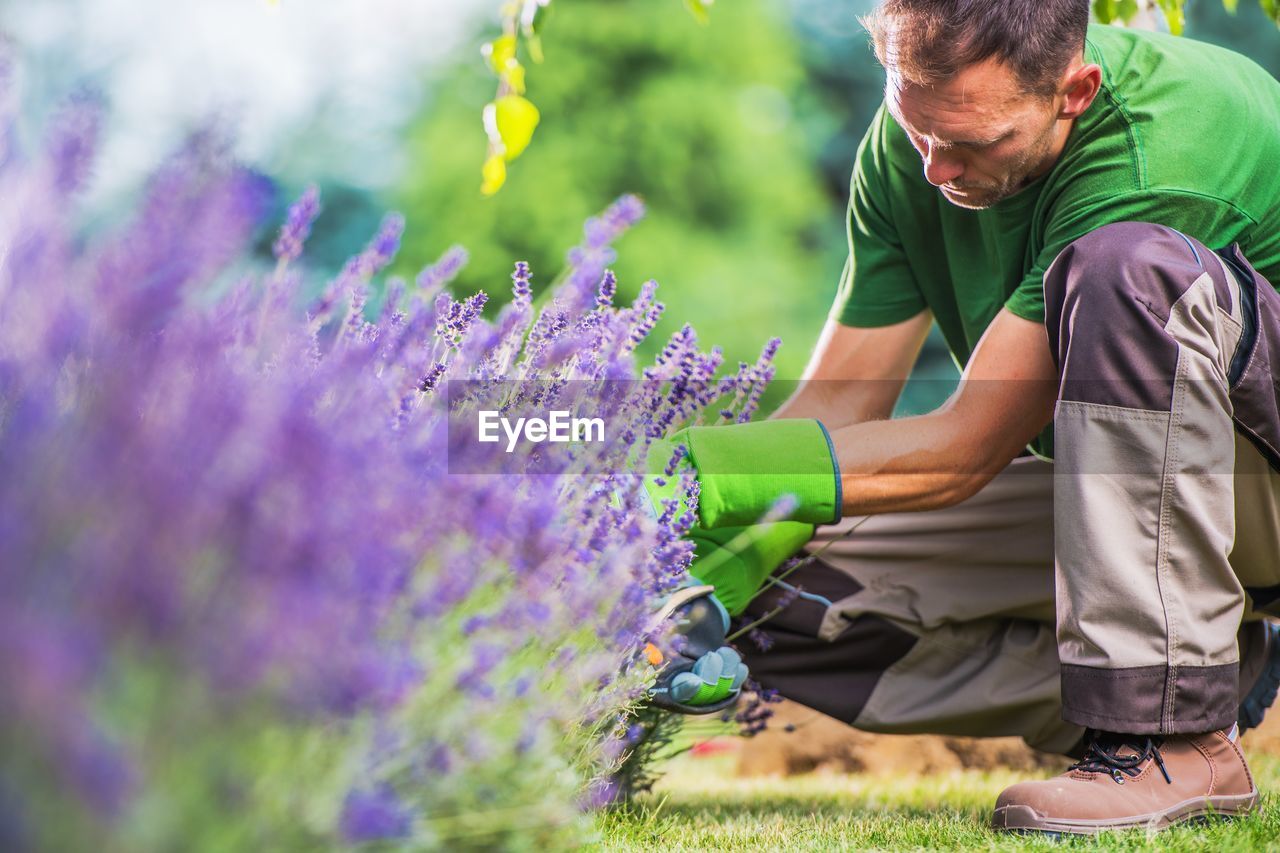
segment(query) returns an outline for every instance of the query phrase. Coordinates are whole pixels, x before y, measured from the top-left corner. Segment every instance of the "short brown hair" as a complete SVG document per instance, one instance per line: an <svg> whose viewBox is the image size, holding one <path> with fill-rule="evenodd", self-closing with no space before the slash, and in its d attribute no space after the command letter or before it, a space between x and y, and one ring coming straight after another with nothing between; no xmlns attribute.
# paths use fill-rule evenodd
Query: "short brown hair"
<svg viewBox="0 0 1280 853"><path fill-rule="evenodd" d="M1055 91L1058 79L1073 57L1082 54L1089 17L1090 0L886 0L862 21L872 36L876 54L882 65L912 84L931 85L950 78L967 66L995 57L1013 69L1026 92L1048 96Z"/></svg>

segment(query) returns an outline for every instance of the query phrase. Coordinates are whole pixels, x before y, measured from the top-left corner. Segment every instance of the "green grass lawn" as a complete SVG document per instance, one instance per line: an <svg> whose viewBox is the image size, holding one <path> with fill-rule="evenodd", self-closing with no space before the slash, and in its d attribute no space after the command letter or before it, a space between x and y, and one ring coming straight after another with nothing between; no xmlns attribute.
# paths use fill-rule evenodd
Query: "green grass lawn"
<svg viewBox="0 0 1280 853"><path fill-rule="evenodd" d="M1057 841L1000 834L987 828L991 807L1000 790L1014 782L1039 776L1027 773L966 771L918 777L887 777L817 774L788 778L743 779L733 776L733 757L675 759L659 786L630 809L603 816L600 821L599 850L835 850L953 848L1058 850L1064 847L1087 847L1111 850L1280 850L1280 757L1254 756L1250 763L1263 794L1260 812L1246 819L1180 828L1149 837L1143 832L1104 835L1100 842L1088 840Z"/></svg>

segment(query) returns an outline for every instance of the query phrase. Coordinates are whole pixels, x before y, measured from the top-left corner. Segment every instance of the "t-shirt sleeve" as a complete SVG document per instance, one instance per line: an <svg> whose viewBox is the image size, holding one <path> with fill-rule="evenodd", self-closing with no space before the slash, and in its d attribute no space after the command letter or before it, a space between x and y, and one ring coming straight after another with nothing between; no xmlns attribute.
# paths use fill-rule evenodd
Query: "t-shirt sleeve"
<svg viewBox="0 0 1280 853"><path fill-rule="evenodd" d="M849 253L829 316L847 327L878 327L904 321L922 312L927 307L911 270L893 219L887 171L889 167L886 135L890 128L885 109L881 106L859 147L852 176L847 226Z"/></svg>
<svg viewBox="0 0 1280 853"><path fill-rule="evenodd" d="M1017 316L1036 322L1043 322L1045 315L1043 275L1056 257L1069 244L1102 225L1130 221L1157 223L1173 228L1214 248L1239 240L1241 233L1255 223L1253 219L1228 201L1200 193L1175 189L1146 189L1122 193L1114 196L1063 200L1048 222L1043 249L1036 257L1034 265L1005 303L1005 307Z"/></svg>

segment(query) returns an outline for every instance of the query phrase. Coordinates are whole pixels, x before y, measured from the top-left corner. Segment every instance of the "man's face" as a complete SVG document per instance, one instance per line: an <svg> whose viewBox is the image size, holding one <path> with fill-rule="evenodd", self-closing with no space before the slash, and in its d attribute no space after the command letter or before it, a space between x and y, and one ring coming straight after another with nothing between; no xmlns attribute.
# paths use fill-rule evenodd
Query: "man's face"
<svg viewBox="0 0 1280 853"><path fill-rule="evenodd" d="M1051 169L1071 127L1059 122L1060 98L1025 94L1012 70L993 59L967 67L947 81L930 87L897 81L891 73L886 90L886 106L922 157L925 176L953 205L980 210L1014 194Z"/></svg>

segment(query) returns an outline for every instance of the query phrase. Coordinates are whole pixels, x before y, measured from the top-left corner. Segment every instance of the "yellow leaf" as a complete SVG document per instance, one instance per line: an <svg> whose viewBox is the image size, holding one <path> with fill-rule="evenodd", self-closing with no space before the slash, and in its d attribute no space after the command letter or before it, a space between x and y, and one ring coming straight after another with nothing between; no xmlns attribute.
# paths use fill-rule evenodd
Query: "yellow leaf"
<svg viewBox="0 0 1280 853"><path fill-rule="evenodd" d="M539 110L529 101L518 95L507 95L495 100L495 124L504 149L504 154L507 161L513 160L521 154L529 143L540 118Z"/></svg>
<svg viewBox="0 0 1280 853"><path fill-rule="evenodd" d="M482 168L482 182L481 191L483 195L490 196L496 193L505 183L506 175L506 167L504 157L499 154L493 154L487 158Z"/></svg>
<svg viewBox="0 0 1280 853"><path fill-rule="evenodd" d="M518 94L523 94L525 91L525 68L517 62L513 60L508 66L502 75L502 78L513 91Z"/></svg>
<svg viewBox="0 0 1280 853"><path fill-rule="evenodd" d="M482 50L494 72L501 75L507 70L509 63L515 60L516 54L516 35L504 35L483 46Z"/></svg>
<svg viewBox="0 0 1280 853"><path fill-rule="evenodd" d="M1164 13L1171 34L1176 35L1181 35L1184 25L1184 19L1183 4L1182 0L1159 0L1158 4Z"/></svg>

